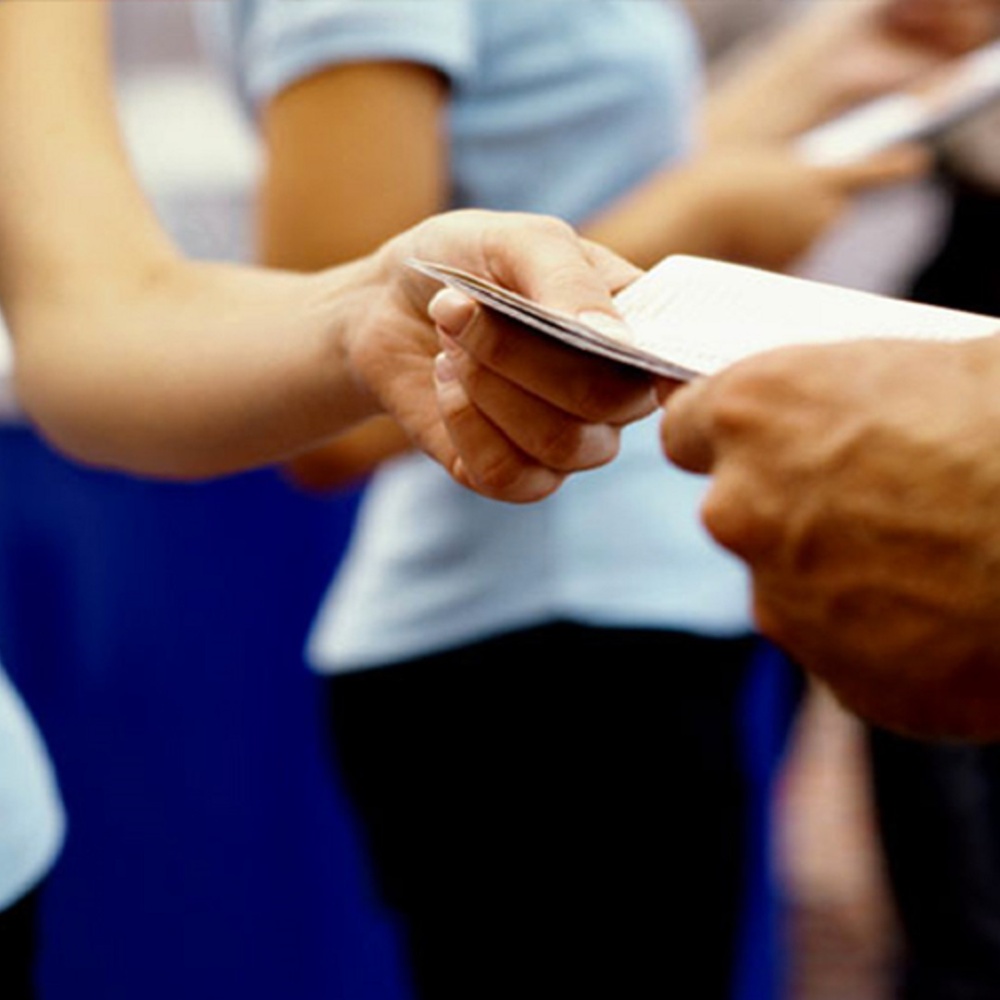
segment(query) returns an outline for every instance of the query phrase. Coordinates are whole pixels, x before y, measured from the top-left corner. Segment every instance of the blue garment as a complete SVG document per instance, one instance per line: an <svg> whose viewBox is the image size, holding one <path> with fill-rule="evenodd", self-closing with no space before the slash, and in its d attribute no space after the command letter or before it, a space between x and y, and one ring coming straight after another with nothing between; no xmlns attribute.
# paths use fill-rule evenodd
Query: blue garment
<svg viewBox="0 0 1000 1000"><path fill-rule="evenodd" d="M48 753L25 705L0 666L0 910L7 908L36 886L50 870L61 850L65 832L65 815ZM22 415L13 394L12 364L6 329L0 320L0 423L19 422Z"/></svg>
<svg viewBox="0 0 1000 1000"><path fill-rule="evenodd" d="M578 225L692 147L694 110L700 95L699 56L693 32L678 6L646 0L422 0L244 1L230 7L230 57L247 101L255 108L285 87L327 65L401 57L435 67L452 82L447 125L452 171L451 204L556 214ZM310 644L310 657L320 669L354 669L425 654L557 618L605 626L669 628L722 637L750 632L748 590L743 568L712 544L697 520L703 482L668 467L660 452L656 417L627 429L619 458L607 468L575 477L553 497L532 506L510 506L486 500L454 484L442 470L421 455L407 456L380 469L368 490L349 554L320 613Z"/></svg>
<svg viewBox="0 0 1000 1000"><path fill-rule="evenodd" d="M35 886L47 873L59 852L64 834L65 819L48 756L24 705L4 673L0 669L0 909L6 908Z"/></svg>

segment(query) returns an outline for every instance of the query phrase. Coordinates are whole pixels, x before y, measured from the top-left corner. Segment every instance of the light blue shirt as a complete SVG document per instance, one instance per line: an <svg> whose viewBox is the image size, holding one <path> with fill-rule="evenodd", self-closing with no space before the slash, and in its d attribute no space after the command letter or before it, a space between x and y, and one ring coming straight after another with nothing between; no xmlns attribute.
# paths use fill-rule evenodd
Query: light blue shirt
<svg viewBox="0 0 1000 1000"><path fill-rule="evenodd" d="M48 756L24 705L4 673L0 669L0 911L12 904L37 884L49 870L59 852L64 836L65 820Z"/></svg>
<svg viewBox="0 0 1000 1000"><path fill-rule="evenodd" d="M692 146L701 66L693 31L678 6L654 0L241 0L228 8L228 60L249 109L254 110L280 90L323 67L350 61L408 59L440 69L452 83L447 125L452 169L452 205L550 213L580 224ZM407 456L380 469L368 490L347 557L320 613L308 648L319 669L356 669L424 654L520 627L561 619L611 626L673 628L716 636L750 631L747 578L737 563L711 543L697 519L704 483L668 467L660 451L656 418L627 429L621 454L611 466L573 478L555 496L532 506L512 506L487 500L461 488L424 456Z"/></svg>

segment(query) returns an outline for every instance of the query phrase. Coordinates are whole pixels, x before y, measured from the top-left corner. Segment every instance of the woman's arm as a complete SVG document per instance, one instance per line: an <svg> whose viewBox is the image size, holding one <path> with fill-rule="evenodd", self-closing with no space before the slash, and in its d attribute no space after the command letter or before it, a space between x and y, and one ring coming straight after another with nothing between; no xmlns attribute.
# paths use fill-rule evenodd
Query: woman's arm
<svg viewBox="0 0 1000 1000"><path fill-rule="evenodd" d="M339 297L366 280L361 268L304 286L298 279L216 266L187 265L164 236L132 174L121 143L113 105L103 3L39 4L21 0L0 6L0 107L5 133L0 148L0 292L15 339L19 393L28 412L58 444L89 460L157 474L195 476L252 464L285 451L316 427L345 424L371 412L371 404L338 357L348 312L338 308Z"/></svg>
<svg viewBox="0 0 1000 1000"><path fill-rule="evenodd" d="M262 109L261 126L266 153L264 179L260 193L259 258L268 265L310 272L349 261L371 252L387 239L445 208L451 171L443 119L448 103L448 82L431 68L405 62L360 63L333 67L307 77L278 94Z"/></svg>
<svg viewBox="0 0 1000 1000"><path fill-rule="evenodd" d="M688 251L779 268L792 264L845 208L853 195L866 188L899 180L920 171L930 160L909 149L840 170L819 169L800 162L786 143L795 135L863 101L909 83L970 48L991 40L1000 28L1000 4L995 0L856 0L850 3L812 2L746 46L716 72L703 109L707 151L680 171L665 171L619 202L584 231L645 267L679 246ZM657 229L648 225L649 216L666 223Z"/></svg>
<svg viewBox="0 0 1000 1000"><path fill-rule="evenodd" d="M104 3L9 0L0 6L0 114L5 128L0 150L0 294L14 341L19 392L27 412L57 446L83 461L154 475L192 477L223 473L278 459L380 412L392 412L413 439L466 484L503 499L526 500L550 493L569 472L609 460L617 445L616 424L651 409L649 383L565 351L479 312L470 316L461 363L440 360L441 343L426 312L436 284L406 271L407 256L433 257L482 274L563 309L612 311L608 288L620 287L633 272L601 249L581 243L568 228L549 219L489 213L455 213L412 229L357 263L309 276L184 261L161 231L131 173L116 126L109 74ZM554 373L556 360L573 371L572 387ZM499 351L500 331L519 351Z"/></svg>

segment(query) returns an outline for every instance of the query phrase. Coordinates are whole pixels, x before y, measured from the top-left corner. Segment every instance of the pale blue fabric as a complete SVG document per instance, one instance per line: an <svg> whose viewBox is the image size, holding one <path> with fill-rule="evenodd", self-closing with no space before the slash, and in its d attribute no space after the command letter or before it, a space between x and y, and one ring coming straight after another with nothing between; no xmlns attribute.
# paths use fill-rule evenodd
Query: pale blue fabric
<svg viewBox="0 0 1000 1000"><path fill-rule="evenodd" d="M700 96L700 60L693 31L678 6L645 0L240 0L227 11L229 63L251 108L324 65L403 57L437 68L450 79L453 94L447 124L453 170L452 204L550 213L579 224L668 162L685 155L694 141L694 108ZM533 506L511 506L485 500L453 484L444 472L422 456L408 456L381 469L369 489L349 553L317 620L309 646L310 659L322 670L356 669L420 655L501 632L559 618L599 625L682 629L721 637L751 630L747 580L739 565L710 542L697 520L704 483L668 467L660 452L656 418L628 429L620 457L605 469L576 476L551 498Z"/></svg>
<svg viewBox="0 0 1000 1000"><path fill-rule="evenodd" d="M6 908L35 886L46 874L56 859L64 837L65 819L48 755L23 703L4 672L0 669L0 909Z"/></svg>

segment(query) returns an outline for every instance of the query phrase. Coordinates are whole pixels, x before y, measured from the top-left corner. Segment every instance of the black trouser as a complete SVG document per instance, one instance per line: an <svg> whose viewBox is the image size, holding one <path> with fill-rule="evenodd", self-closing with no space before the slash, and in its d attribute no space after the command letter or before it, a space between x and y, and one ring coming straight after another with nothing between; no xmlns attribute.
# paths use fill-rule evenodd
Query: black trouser
<svg viewBox="0 0 1000 1000"><path fill-rule="evenodd" d="M614 997L692 996L702 1000L730 997L736 940L744 898L747 790L737 716L752 640L712 641L661 631L610 630L557 625L524 631L437 656L337 677L331 681L331 710L338 762L365 826L378 880L386 900L403 918L419 995L426 1000L599 996Z"/></svg>
<svg viewBox="0 0 1000 1000"><path fill-rule="evenodd" d="M34 1000L36 993L34 986L34 966L37 932L36 915L39 894L37 890L23 897L10 908L0 911L0 996L5 1000Z"/></svg>
<svg viewBox="0 0 1000 1000"><path fill-rule="evenodd" d="M1000 747L932 745L877 731L870 734L877 813L889 878L904 933L899 995L906 1000L996 1000L1000 995Z"/></svg>

